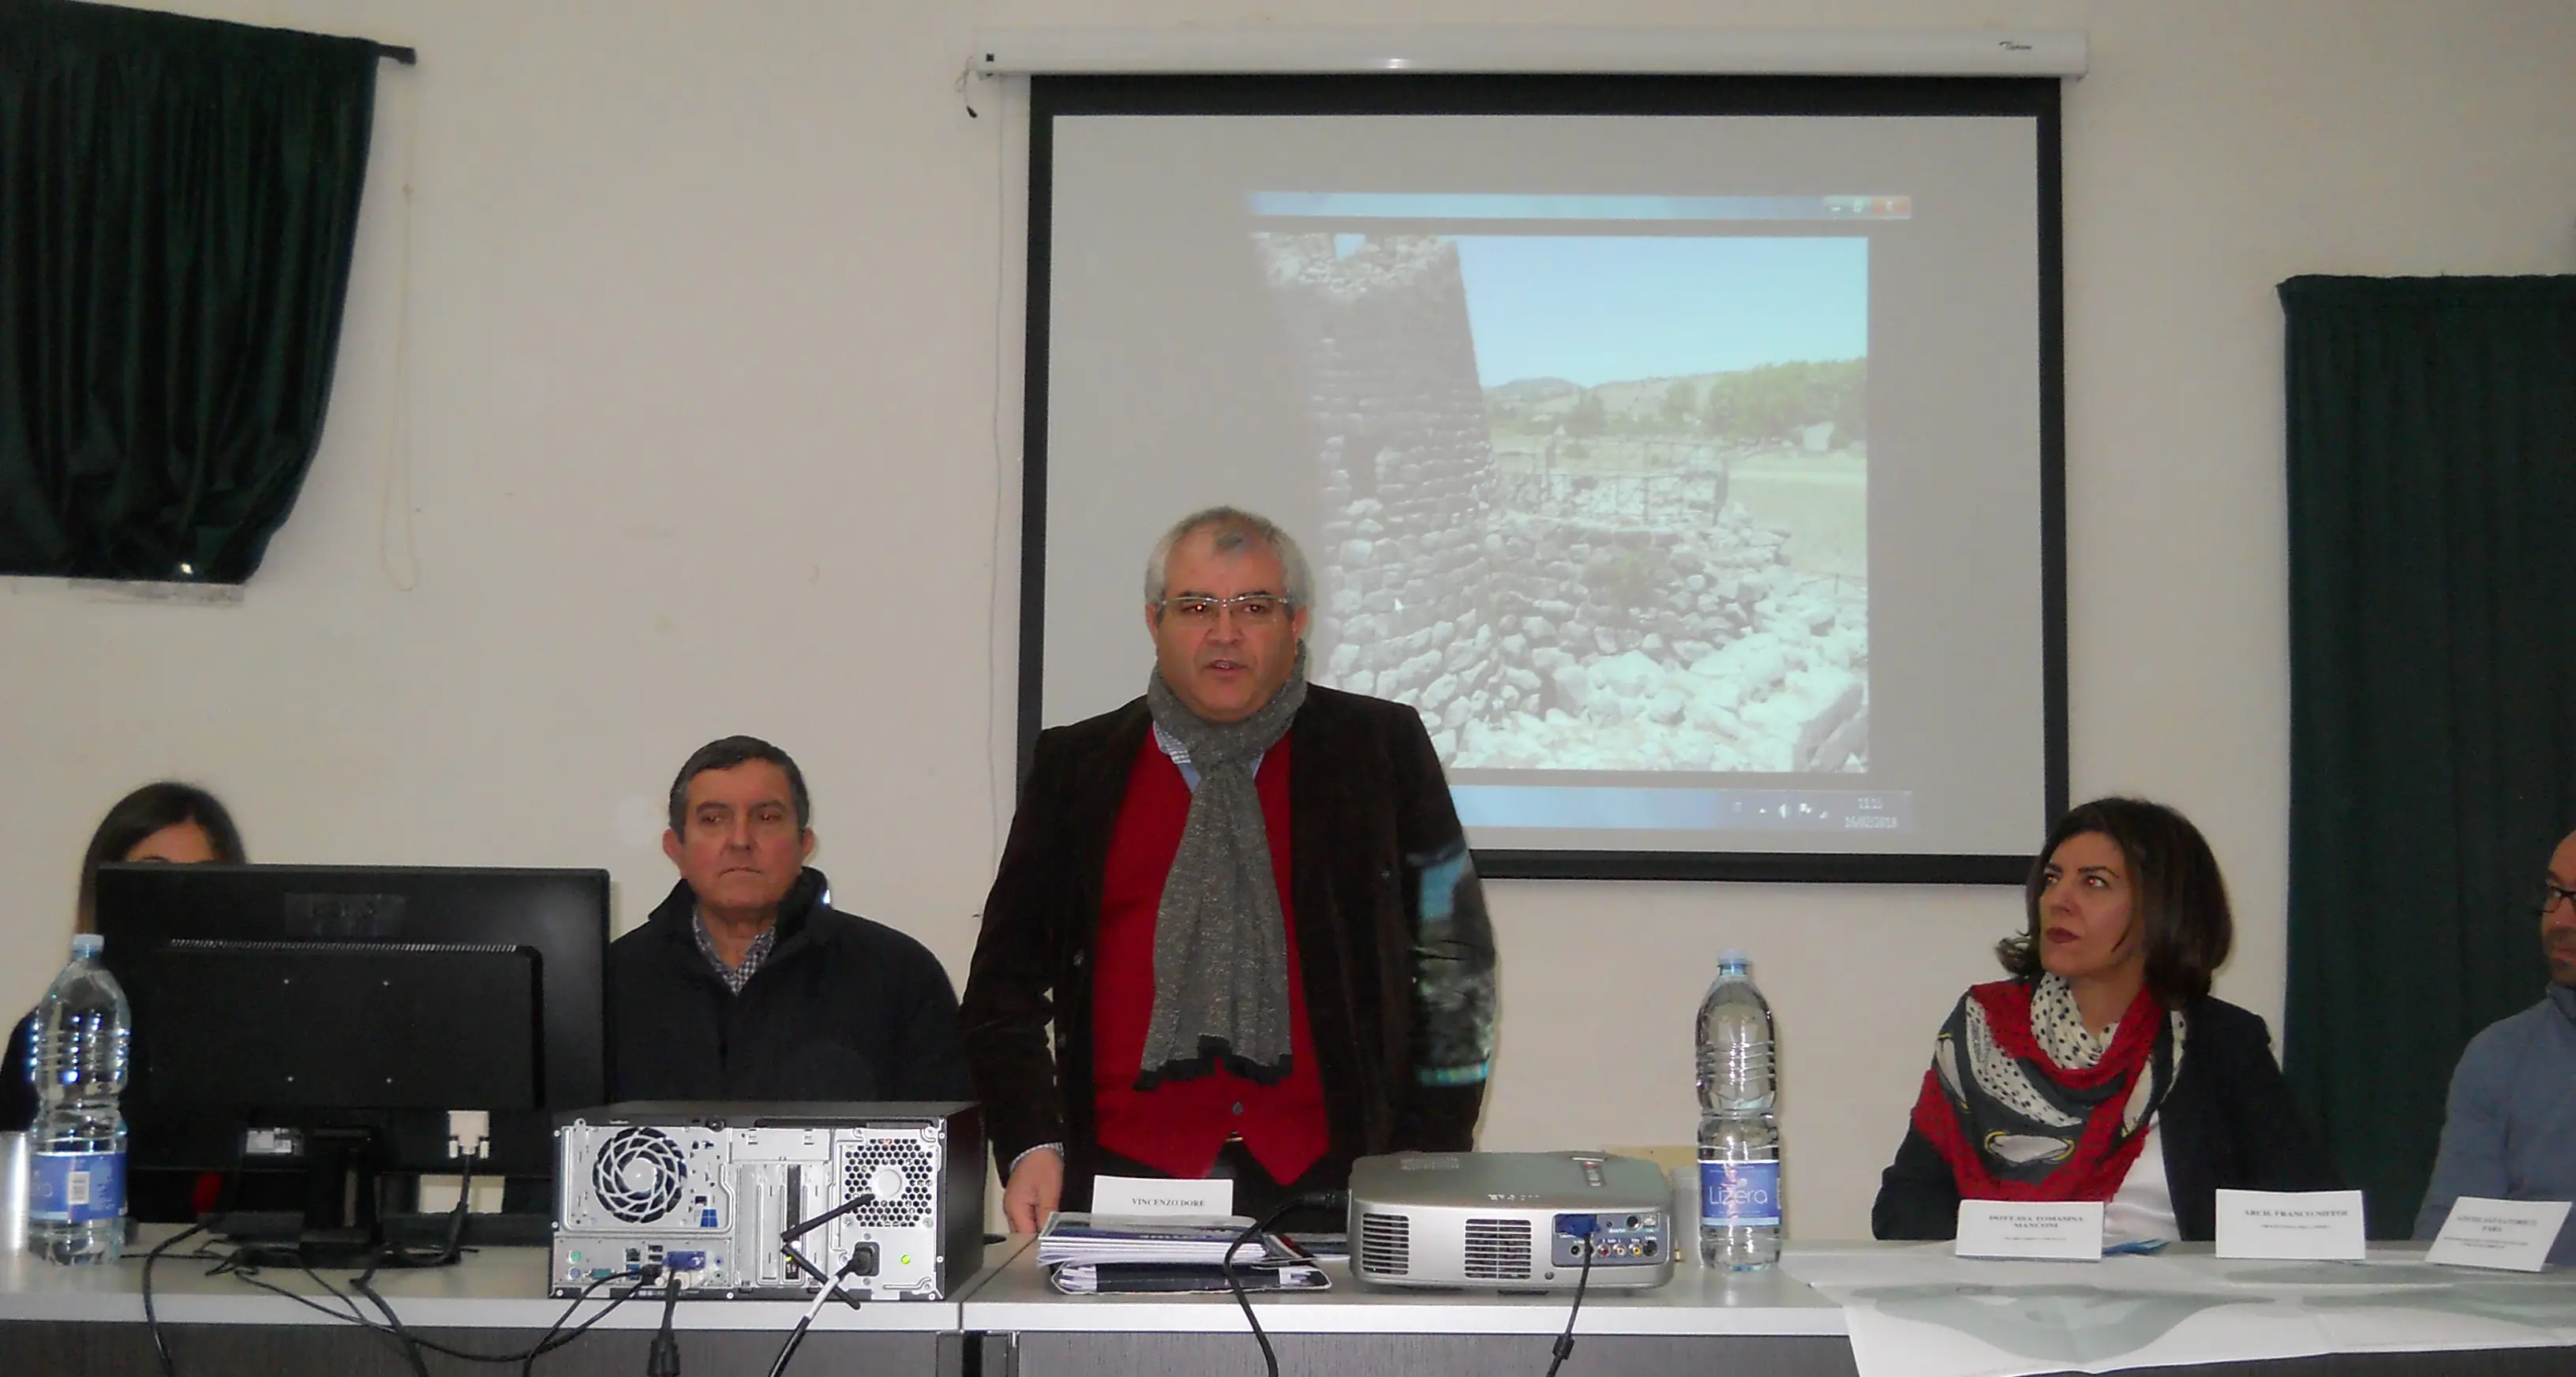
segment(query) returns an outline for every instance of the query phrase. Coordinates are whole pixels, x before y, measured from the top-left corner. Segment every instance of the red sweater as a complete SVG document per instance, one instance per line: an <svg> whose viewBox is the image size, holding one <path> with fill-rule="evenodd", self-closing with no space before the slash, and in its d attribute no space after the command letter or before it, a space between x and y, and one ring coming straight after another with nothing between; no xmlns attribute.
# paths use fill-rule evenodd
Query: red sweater
<svg viewBox="0 0 2576 1377"><path fill-rule="evenodd" d="M1094 1071L1098 1141L1108 1150L1183 1178L1204 1178L1229 1135L1240 1135L1253 1158L1279 1183L1295 1182L1322 1157L1330 1144L1325 1104L1307 1013L1290 890L1289 743L1285 736L1268 750L1255 776L1285 927L1291 1042L1290 1072L1278 1085L1262 1086L1222 1069L1190 1081L1167 1081L1152 1091L1135 1090L1154 1001L1155 936L1160 898L1185 826L1191 794L1184 776L1149 732L1135 761L1107 855L1094 977Z"/></svg>

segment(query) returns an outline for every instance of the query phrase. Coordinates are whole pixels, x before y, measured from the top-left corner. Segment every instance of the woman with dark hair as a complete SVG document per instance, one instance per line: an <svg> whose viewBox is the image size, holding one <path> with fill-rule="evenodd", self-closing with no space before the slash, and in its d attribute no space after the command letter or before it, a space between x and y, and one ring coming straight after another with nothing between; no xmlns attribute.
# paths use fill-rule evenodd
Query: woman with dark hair
<svg viewBox="0 0 2576 1377"><path fill-rule="evenodd" d="M95 880L100 866L114 862L243 863L245 856L237 828L222 804L204 789L165 780L135 790L113 806L94 833L82 862L74 931L95 931ZM10 1074L0 1074L0 1130L24 1129L32 1122L38 1106L33 1086L36 1024L39 1009L22 1019L11 1034L4 1063Z"/></svg>
<svg viewBox="0 0 2576 1377"><path fill-rule="evenodd" d="M1907 1134L1874 1202L1872 1230L1880 1239L1949 1239L1962 1198L2026 1201L2103 1201L2106 1241L2213 1239L2217 1189L2304 1190L2333 1188L2336 1176L2292 1104L2261 1017L2210 996L2211 975L2230 953L2233 922L2218 865L2197 828L2170 807L2111 797L2074 808L2052 828L2025 888L2027 929L1996 948L2010 979L1970 988L1941 1027Z"/></svg>

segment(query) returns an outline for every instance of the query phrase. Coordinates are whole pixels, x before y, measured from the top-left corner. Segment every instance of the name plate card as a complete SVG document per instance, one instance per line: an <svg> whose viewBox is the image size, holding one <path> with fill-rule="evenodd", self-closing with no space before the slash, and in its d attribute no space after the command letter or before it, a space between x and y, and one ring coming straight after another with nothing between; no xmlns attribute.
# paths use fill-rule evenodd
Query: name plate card
<svg viewBox="0 0 2576 1377"><path fill-rule="evenodd" d="M2326 1261L2362 1261L2366 1255L2362 1191L2278 1192L2221 1189L2216 1192L2216 1255L2221 1258Z"/></svg>
<svg viewBox="0 0 2576 1377"><path fill-rule="evenodd" d="M1200 1216L1224 1217L1233 1215L1233 1180L1226 1178L1183 1180L1098 1175L1094 1180L1093 1214L1127 1217Z"/></svg>
<svg viewBox="0 0 2576 1377"><path fill-rule="evenodd" d="M2067 1260L2099 1262L2103 1255L2103 1207L2101 1202L2022 1202L1964 1199L1959 1206L1954 1254L1962 1258Z"/></svg>
<svg viewBox="0 0 2576 1377"><path fill-rule="evenodd" d="M2541 1271L2570 1209L2570 1202L2515 1201L2462 1197L2456 1201L2426 1259L2435 1264L2536 1272Z"/></svg>

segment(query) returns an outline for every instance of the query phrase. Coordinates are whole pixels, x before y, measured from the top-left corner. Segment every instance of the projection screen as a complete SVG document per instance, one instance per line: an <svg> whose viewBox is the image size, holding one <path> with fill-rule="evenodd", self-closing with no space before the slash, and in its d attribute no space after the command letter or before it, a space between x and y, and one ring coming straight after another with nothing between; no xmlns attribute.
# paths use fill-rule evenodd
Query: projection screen
<svg viewBox="0 0 2576 1377"><path fill-rule="evenodd" d="M2064 797L2058 94L2052 81L1726 78L1039 78L1033 82L1021 736L1112 709L1141 693L1151 661L1140 587L1147 550L1176 516L1222 502L1271 516L1298 538L1316 573L1306 642L1313 682L1409 703L1423 717L1486 875L2014 882Z"/></svg>

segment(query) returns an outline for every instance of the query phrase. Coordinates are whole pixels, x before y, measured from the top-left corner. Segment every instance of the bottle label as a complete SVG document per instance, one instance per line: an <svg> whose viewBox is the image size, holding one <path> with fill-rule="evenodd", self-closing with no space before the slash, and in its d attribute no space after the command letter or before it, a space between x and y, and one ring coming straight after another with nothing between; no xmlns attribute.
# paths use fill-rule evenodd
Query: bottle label
<svg viewBox="0 0 2576 1377"><path fill-rule="evenodd" d="M111 1152L63 1153L36 1152L31 1154L28 1216L34 1222L52 1224L79 1224L120 1217L125 1211L126 1154Z"/></svg>
<svg viewBox="0 0 2576 1377"><path fill-rule="evenodd" d="M1701 1162L1702 1225L1715 1227L1778 1226L1781 1222L1778 1160L1763 1161Z"/></svg>

